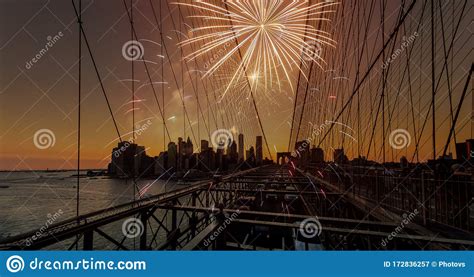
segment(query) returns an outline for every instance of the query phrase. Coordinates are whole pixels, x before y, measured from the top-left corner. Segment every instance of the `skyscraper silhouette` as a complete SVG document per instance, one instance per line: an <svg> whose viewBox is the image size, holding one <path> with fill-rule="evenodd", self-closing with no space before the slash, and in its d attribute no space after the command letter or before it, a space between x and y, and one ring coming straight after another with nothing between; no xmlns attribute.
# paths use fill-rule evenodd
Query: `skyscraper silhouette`
<svg viewBox="0 0 474 277"><path fill-rule="evenodd" d="M238 146L239 148L238 153L238 157L239 161L244 161L245 159L245 157L244 136L241 132L238 137Z"/></svg>
<svg viewBox="0 0 474 277"><path fill-rule="evenodd" d="M263 143L262 136L257 136L256 139L256 150L255 148L256 156L256 163L257 165L261 165L263 160Z"/></svg>

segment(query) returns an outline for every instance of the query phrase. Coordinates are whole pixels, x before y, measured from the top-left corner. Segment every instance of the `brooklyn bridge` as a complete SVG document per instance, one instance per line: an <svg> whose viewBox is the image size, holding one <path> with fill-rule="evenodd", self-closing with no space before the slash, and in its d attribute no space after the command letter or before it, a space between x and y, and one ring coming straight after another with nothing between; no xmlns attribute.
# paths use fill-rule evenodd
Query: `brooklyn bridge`
<svg viewBox="0 0 474 277"><path fill-rule="evenodd" d="M74 37L66 54L77 59L75 80L77 122L75 129L75 216L0 240L0 249L138 250L474 250L474 98L472 76L474 68L472 58L473 8L468 1L417 0L279 1L181 1L129 0L99 3L82 0L73 0L65 11L75 20L70 29ZM81 189L86 179L101 176L122 181L133 190L129 201L94 211L83 212ZM102 45L94 30L102 23L91 16L104 6L122 15L109 31L127 35L127 43ZM126 70L119 83L126 92L126 100L121 102L105 76L111 72L103 55L111 50L122 53ZM92 137L107 150L100 169L85 171L82 143ZM102 110L104 117L87 115L84 86L93 83L101 100L90 104ZM180 185L153 195L147 191L158 180L170 180ZM111 140L105 141L88 127L92 118L103 123Z"/></svg>

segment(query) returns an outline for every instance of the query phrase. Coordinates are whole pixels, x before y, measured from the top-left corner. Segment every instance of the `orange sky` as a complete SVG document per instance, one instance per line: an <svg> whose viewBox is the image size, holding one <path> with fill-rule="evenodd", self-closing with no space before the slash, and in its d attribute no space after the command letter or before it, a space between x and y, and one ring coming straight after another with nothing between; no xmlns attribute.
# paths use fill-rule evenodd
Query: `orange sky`
<svg viewBox="0 0 474 277"><path fill-rule="evenodd" d="M45 6L47 1L28 0L21 3L11 1L1 4L0 13L0 61L0 170L47 169L71 169L76 167L77 113L77 27L70 2L54 0ZM160 37L150 8L145 0L135 7L135 26L143 46L153 82L165 82L163 92L160 84L154 84L158 100L162 106L162 91L165 99L164 115L172 140L176 141L179 136L190 136L196 148L198 139L207 139L214 130L222 128L245 133L247 147L255 144L255 136L261 133L246 83L226 94L222 101L217 100L236 65L229 64L213 75L203 79L187 73L178 44L180 37L175 30L179 16L178 10L170 4L171 14L162 0L163 9L170 15L164 17L164 37L168 52L163 60ZM372 19L368 22L367 15L347 16L352 10L349 4L339 6L331 21L320 26L337 42L336 48L322 47L321 55L327 63L321 67L305 68L304 72L310 79L309 85L296 68L291 73L292 85L299 90L295 122L299 122L303 96L307 93L305 111L301 119L300 139L311 137L311 128L326 128L326 120L334 120L352 93L355 83L359 82L394 27L398 13L399 3L390 3L386 9L386 24L383 39L380 23L380 7L376 7ZM386 124L385 128L386 160L398 160L402 155L413 156L417 139L425 117L429 117L419 144L419 160L432 159L431 114L427 111L431 100L430 29L430 20L425 15L423 28L417 29L417 21L409 19L403 32L393 40L392 50L401 49L403 40L418 30L419 37L392 61L385 89ZM94 2L84 1L84 26L121 134L127 139L132 128L131 97L131 62L123 58L122 47L130 38L130 28L124 8L120 3L105 1ZM81 167L86 168L105 168L109 161L112 148L116 143L117 135L85 45L83 45ZM388 49L363 83L355 99L338 120L330 134L321 145L331 160L332 149L344 146L350 158L367 153L382 89L381 84L382 63L391 55ZM295 96L289 85L284 83L280 89L273 85L268 90L258 89L254 94L271 153L274 159L276 151L287 151ZM163 150L163 122L142 63L135 62L135 97L142 101L136 103L135 117L139 128L149 119L151 125L137 137L137 143L146 146L148 155L154 156ZM468 36L470 19L463 15L452 55L448 65L453 107L457 107L471 62L472 48L466 47L473 36ZM438 26L436 52L436 77L442 76L436 99L436 140L438 155L443 150L450 126L448 83L445 74L440 76L444 59L441 33ZM472 93L472 83L456 127L456 140L463 141L473 136L470 118ZM412 142L405 149L393 149L389 143L389 135L395 129L406 129ZM380 111L369 158L380 161L383 136ZM54 144L42 150L34 144L34 134L43 129L51 130L54 135ZM206 70L206 63L212 63L208 56L188 63L190 70ZM187 17L192 13L189 9L183 9L187 25L182 24L181 31L192 25L202 24ZM446 21L446 43L450 42L454 26L451 18ZM408 74L404 73L408 54L410 58L411 93L408 87ZM184 100L192 128L183 114L181 96L184 81ZM448 5L443 12L459 15L460 7ZM60 31L63 35L51 47L44 51L49 38L57 37ZM422 11L420 5L413 8L413 19ZM367 25L367 46L362 47ZM318 142L324 135L315 135L311 139ZM161 61L165 63L163 79L161 73ZM39 54L40 58L32 64L32 59ZM184 55L192 50L184 48ZM263 155L270 157L266 148Z"/></svg>

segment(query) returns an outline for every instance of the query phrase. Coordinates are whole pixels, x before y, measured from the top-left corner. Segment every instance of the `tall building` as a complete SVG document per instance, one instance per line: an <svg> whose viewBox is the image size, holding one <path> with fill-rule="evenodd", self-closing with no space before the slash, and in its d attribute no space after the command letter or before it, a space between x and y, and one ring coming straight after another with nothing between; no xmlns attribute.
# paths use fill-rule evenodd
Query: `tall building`
<svg viewBox="0 0 474 277"><path fill-rule="evenodd" d="M456 157L459 162L463 162L467 160L474 160L474 139L468 139L470 140L466 140L466 142L456 143Z"/></svg>
<svg viewBox="0 0 474 277"><path fill-rule="evenodd" d="M256 139L256 163L257 165L261 165L263 160L263 149L262 136L257 136Z"/></svg>
<svg viewBox="0 0 474 277"><path fill-rule="evenodd" d="M311 150L311 162L314 163L320 163L324 162L324 153L323 149L319 148L316 148L314 145L313 148Z"/></svg>
<svg viewBox="0 0 474 277"><path fill-rule="evenodd" d="M310 161L310 144L308 141L304 140L302 141L297 141L295 144L295 148L297 155L299 164L302 165L307 165Z"/></svg>
<svg viewBox="0 0 474 277"><path fill-rule="evenodd" d="M246 159L247 163L252 164L250 165L254 165L255 163L255 151L253 147L253 146L248 149L250 150L247 150L246 155Z"/></svg>
<svg viewBox="0 0 474 277"><path fill-rule="evenodd" d="M241 132L238 137L238 156L239 162L241 162L245 160L245 157L244 136Z"/></svg>
<svg viewBox="0 0 474 277"><path fill-rule="evenodd" d="M212 148L209 148L208 145L207 141L203 140L201 142L201 148L202 148L199 154L199 168L204 171L208 171L212 170L212 158L213 152ZM203 142L207 142L206 143L203 145ZM207 148L205 147L206 145L204 145L207 144Z"/></svg>
<svg viewBox="0 0 474 277"><path fill-rule="evenodd" d="M193 147L193 143L191 141L189 137L188 136L187 141L185 147L185 154L186 156L190 156L192 155L194 151Z"/></svg>
<svg viewBox="0 0 474 277"><path fill-rule="evenodd" d="M222 169L224 168L224 149L217 149L216 154L216 167Z"/></svg>
<svg viewBox="0 0 474 277"><path fill-rule="evenodd" d="M184 150L183 150L181 155L182 161L180 164L181 165L181 169L187 170L193 167L194 165L193 153L194 151L193 144L190 139L189 136L186 141L186 142L181 143L185 146L183 146Z"/></svg>
<svg viewBox="0 0 474 277"><path fill-rule="evenodd" d="M209 142L206 140L201 140L201 144L200 151L198 152L203 152L208 150L209 146Z"/></svg>
<svg viewBox="0 0 474 277"><path fill-rule="evenodd" d="M178 137L178 142L177 146L178 154L184 154L185 148L185 143L181 137Z"/></svg>
<svg viewBox="0 0 474 277"><path fill-rule="evenodd" d="M238 161L237 144L233 141L230 146L229 150L230 150L228 154L230 162L236 163Z"/></svg>
<svg viewBox="0 0 474 277"><path fill-rule="evenodd" d="M334 162L337 163L344 163L348 161L347 157L344 152L344 149L342 148L340 149L335 149L334 152Z"/></svg>
<svg viewBox="0 0 474 277"><path fill-rule="evenodd" d="M124 177L138 176L143 170L148 168L148 161L146 157L145 147L125 141L119 143L117 147L113 149L112 154L112 159L111 163L109 167L109 174Z"/></svg>
<svg viewBox="0 0 474 277"><path fill-rule="evenodd" d="M124 141L126 142L120 142L117 147L113 148L112 153L112 157L111 162L109 166L109 170L108 170L110 175L123 176L125 176L125 152L128 148L130 144L131 143Z"/></svg>
<svg viewBox="0 0 474 277"><path fill-rule="evenodd" d="M169 142L168 145L168 156L167 169L172 168L174 169L170 171L176 171L177 167L177 162L178 156L177 145L173 142Z"/></svg>
<svg viewBox="0 0 474 277"><path fill-rule="evenodd" d="M133 166L134 170L133 172L134 176L139 176L141 172L142 172L147 168L145 163L144 162L147 156L145 151L145 147L143 146L139 146L136 144L132 144L134 151L133 160L134 158Z"/></svg>
<svg viewBox="0 0 474 277"><path fill-rule="evenodd" d="M186 142L182 139L184 138L179 137L178 140L177 151L178 149L177 160L177 170L180 171L183 169L184 163L184 158L186 151Z"/></svg>
<svg viewBox="0 0 474 277"><path fill-rule="evenodd" d="M400 159L400 166L402 169L406 169L409 168L409 164L408 159L404 156L403 155Z"/></svg>
<svg viewBox="0 0 474 277"><path fill-rule="evenodd" d="M209 164L208 168L212 170L216 169L217 167L216 163L217 155L214 151L212 147L210 147L209 149L208 147L209 157Z"/></svg>
<svg viewBox="0 0 474 277"><path fill-rule="evenodd" d="M161 152L158 157L156 157L155 161L154 174L156 175L160 175L166 172L166 160L167 152Z"/></svg>

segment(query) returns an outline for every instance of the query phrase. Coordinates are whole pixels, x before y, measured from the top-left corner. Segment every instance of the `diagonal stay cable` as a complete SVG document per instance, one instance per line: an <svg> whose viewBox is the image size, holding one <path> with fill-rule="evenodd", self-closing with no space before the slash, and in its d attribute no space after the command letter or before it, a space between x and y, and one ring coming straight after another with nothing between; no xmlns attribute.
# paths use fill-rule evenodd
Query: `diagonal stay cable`
<svg viewBox="0 0 474 277"><path fill-rule="evenodd" d="M189 115L185 106L183 97L181 93L178 93L180 97L180 99L183 105L184 111L184 117L183 119L185 123L186 119L187 119L189 124L192 136L195 142L196 140L197 142L192 125L190 119L189 120ZM161 24L157 27L160 33L162 41L162 46L164 49L167 56L169 60L170 58L169 52L167 47L163 40L163 25L162 27ZM169 64L177 89L179 90L179 83L175 72L172 64L171 59ZM149 0L152 10L152 12L154 16L157 23L158 23L158 21L156 17L156 13L152 2L153 1ZM182 84L182 88L184 91L184 84Z"/></svg>
<svg viewBox="0 0 474 277"><path fill-rule="evenodd" d="M193 84L192 78L188 64L185 61L184 64L186 68L187 74L190 80L192 90L196 98L197 103L198 111L199 112L197 115L199 121L199 113L200 113L202 118L204 119L204 114L201 107L200 100L199 102L198 90L194 83ZM184 23L184 17L182 14L180 6L178 4L179 17L180 21ZM204 121L204 124L208 134L209 139L211 139L211 133L207 123ZM173 17L170 17L173 25L173 29L177 30L177 28L174 20ZM170 5L169 5L168 1L166 1L166 5L167 5L169 11L171 11ZM178 36L178 32L175 32L178 40L179 43L180 41L180 37ZM180 47L181 56L183 57L183 49ZM182 77L184 78L184 73Z"/></svg>
<svg viewBox="0 0 474 277"><path fill-rule="evenodd" d="M80 24L80 29L88 50L91 59L98 79L100 84L101 89L107 104L109 112L112 118L114 125L116 131L120 142L122 142L122 140L120 132L113 112L104 86L96 63L90 46L84 29L82 24ZM80 16L73 0L72 0L72 4L76 15L76 17L80 22Z"/></svg>
<svg viewBox="0 0 474 277"><path fill-rule="evenodd" d="M333 121L337 122L348 106L352 101L354 97L359 91L362 85L370 74L370 73L382 55L384 51L397 33L400 28L405 20L408 16L418 0L413 0L405 13L395 28L391 33L387 40L373 62L372 63L351 95L344 105L341 110ZM330 127L328 129L318 145L318 148L321 143L327 136L333 128L335 123L331 123Z"/></svg>
<svg viewBox="0 0 474 277"><path fill-rule="evenodd" d="M142 56L141 59L144 65L145 69L145 71L149 80L150 85L152 89L155 100L158 106L161 117L162 117L164 126L169 140L171 141L171 139L168 128L166 124L163 111L156 94L156 92L146 61L144 56ZM123 3L128 17L131 22L132 19L130 13L130 12L126 3L125 0L123 0ZM137 41L138 41L138 37L135 29L133 25L134 24L131 24L131 28L134 36ZM163 105L164 107L164 102Z"/></svg>
<svg viewBox="0 0 474 277"><path fill-rule="evenodd" d="M288 151L290 151L291 147L292 136L294 127L293 122L294 124L296 111L297 106L298 96L299 87L302 76L301 71L298 71L298 78L296 88L294 103L293 109L292 116L290 131L288 146L287 152ZM306 24L307 26L308 22L310 14L310 10L308 8L306 20ZM304 36L306 37L307 33L307 29L305 26L305 32ZM303 62L304 61L300 61L300 69ZM310 6L311 4L311 0L308 5ZM312 70L312 65L311 68ZM309 79L308 82L309 84ZM296 139L297 141L297 136Z"/></svg>
<svg viewBox="0 0 474 277"><path fill-rule="evenodd" d="M271 160L273 160L272 155L270 150L265 132L261 120L256 103L256 101L254 95L253 90L247 75L247 69L245 65L244 66L244 72L246 76L246 80L249 87L250 93L252 100L253 105L255 110L258 121L263 137L265 141L266 147L269 154ZM241 60L243 60L241 50L239 46L238 51L238 53ZM225 8L229 13L229 9L227 3L227 2L224 1ZM239 44L237 40L237 38L234 34L234 38L236 45L240 45ZM233 27L232 31L235 35L235 31ZM233 24L233 20L230 20L231 24Z"/></svg>
<svg viewBox="0 0 474 277"><path fill-rule="evenodd" d="M465 85L459 102L455 116L453 120L453 123L450 129L450 131L443 152L443 156L445 156L447 151L448 146L449 146L452 135L453 135L454 129L458 119L462 104L463 104L465 96L467 92L468 87L471 80L471 77L474 70L474 64L471 64L471 67L468 76L467 76Z"/></svg>

